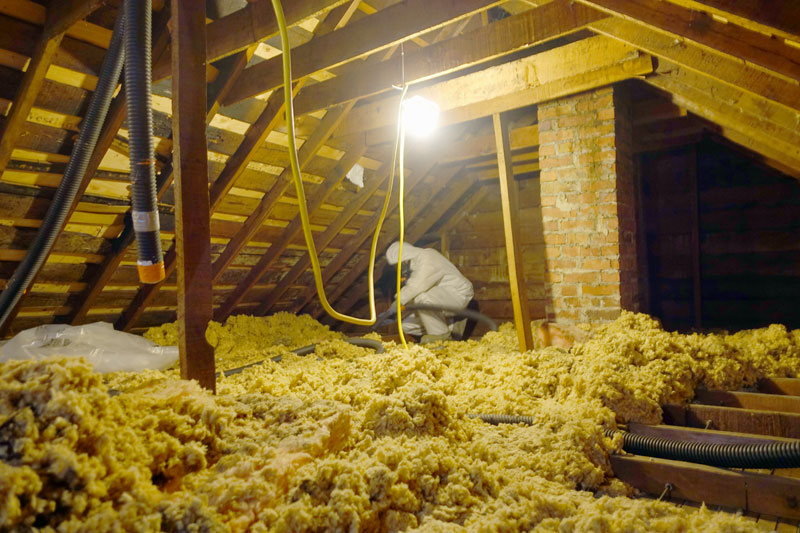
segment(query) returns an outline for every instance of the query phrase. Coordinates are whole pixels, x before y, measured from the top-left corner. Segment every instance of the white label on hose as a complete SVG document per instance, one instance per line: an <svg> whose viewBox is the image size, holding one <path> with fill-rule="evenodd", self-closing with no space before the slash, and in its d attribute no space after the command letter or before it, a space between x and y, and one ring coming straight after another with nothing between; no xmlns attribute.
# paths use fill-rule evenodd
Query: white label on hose
<svg viewBox="0 0 800 533"><path fill-rule="evenodd" d="M153 262L148 260L137 260L137 264L141 266L152 266L156 264L156 263Z"/></svg>
<svg viewBox="0 0 800 533"><path fill-rule="evenodd" d="M158 213L157 211L144 212L138 211L132 211L132 217L134 230L137 232L149 232L158 231L160 227Z"/></svg>

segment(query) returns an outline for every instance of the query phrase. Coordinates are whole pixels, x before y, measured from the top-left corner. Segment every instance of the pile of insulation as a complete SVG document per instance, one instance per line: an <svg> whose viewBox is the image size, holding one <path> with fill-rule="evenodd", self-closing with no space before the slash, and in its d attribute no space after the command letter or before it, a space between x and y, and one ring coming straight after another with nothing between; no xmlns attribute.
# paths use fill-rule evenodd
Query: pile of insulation
<svg viewBox="0 0 800 533"><path fill-rule="evenodd" d="M0 523L5 530L232 531L587 531L750 531L756 526L741 517L675 506L661 501L628 499L629 487L614 478L608 458L621 444L604 437L603 430L623 421L658 422L661 403L689 401L696 386L737 389L763 376L795 376L800 366L800 333L776 326L729 335L680 335L663 331L657 322L644 315L625 313L614 323L593 329L587 340L568 351L552 347L519 354L514 329L507 326L476 341L446 343L440 351L414 345L407 350L387 342L384 355L353 346L309 318L283 314L267 318L235 317L209 328L207 338L215 346L220 370L282 354L281 363L270 361L219 381L217 397L207 394L193 382L179 382L177 370L101 376L80 360L59 358L43 362L10 362L0 366ZM469 413L525 414L536 418L533 426L491 426L465 416ZM176 340L169 326L150 331L149 337L166 343ZM288 350L318 341L316 354L300 358ZM112 397L109 387L123 392Z"/></svg>

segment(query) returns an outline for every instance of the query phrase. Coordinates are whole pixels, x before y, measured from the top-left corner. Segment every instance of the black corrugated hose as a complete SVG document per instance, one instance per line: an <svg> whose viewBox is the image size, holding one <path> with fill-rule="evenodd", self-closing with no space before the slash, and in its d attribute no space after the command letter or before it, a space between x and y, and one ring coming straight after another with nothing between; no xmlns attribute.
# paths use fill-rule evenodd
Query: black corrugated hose
<svg viewBox="0 0 800 533"><path fill-rule="evenodd" d="M753 444L725 444L682 441L629 433L625 431L605 430L606 436L612 437L619 432L623 437L623 449L628 452L640 455L704 464L711 466L734 468L800 468L800 441ZM467 415L494 425L507 423L533 425L534 417L526 416L491 414Z"/></svg>
<svg viewBox="0 0 800 533"><path fill-rule="evenodd" d="M157 283L165 278L158 217L151 98L151 0L124 0L124 11L126 20L125 37L125 85L128 119L130 168L133 228L136 234L138 253L137 268L142 283Z"/></svg>
<svg viewBox="0 0 800 533"><path fill-rule="evenodd" d="M0 327L4 324L19 301L37 274L50 252L83 180L89 160L93 153L115 89L119 80L124 58L123 42L124 26L124 13L120 10L106 55L103 62L96 87L93 93L76 142L73 148L61 181L34 240L0 296Z"/></svg>
<svg viewBox="0 0 800 533"><path fill-rule="evenodd" d="M352 337L344 339L349 343L359 347L372 348L377 353L384 353L384 349L383 344L379 341L371 339ZM222 373L225 377L240 373L244 370L252 367L261 365L268 360L263 360L227 370L221 373L215 374L218 378ZM315 343L314 344L299 348L291 351L300 356L304 356L314 352L317 346ZM276 362L281 361L282 356L279 355L269 359Z"/></svg>

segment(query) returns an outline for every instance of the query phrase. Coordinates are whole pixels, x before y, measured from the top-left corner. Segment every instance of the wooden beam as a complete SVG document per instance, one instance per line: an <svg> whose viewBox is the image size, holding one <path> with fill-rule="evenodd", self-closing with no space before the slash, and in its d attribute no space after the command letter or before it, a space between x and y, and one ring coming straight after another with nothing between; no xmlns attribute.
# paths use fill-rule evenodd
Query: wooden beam
<svg viewBox="0 0 800 533"><path fill-rule="evenodd" d="M781 38L800 41L800 5L794 0L752 0L745 2L738 0L670 0L674 3L696 10L704 10L720 19L728 21L754 31L758 31L767 35L775 35Z"/></svg>
<svg viewBox="0 0 800 533"><path fill-rule="evenodd" d="M269 248L258 262L249 271L247 275L236 287L226 299L215 311L215 320L221 322L234 311L236 307L244 298L248 291L252 289L293 240L300 234L302 227L299 212L276 241L271 243ZM339 185L353 166L365 152L366 147L362 145L353 150L349 151L343 158L334 170L331 178L316 191L308 200L308 207L309 217L313 215L326 199ZM376 183L382 181L376 177L370 180ZM350 207L346 206L345 211ZM331 225L336 224L335 220Z"/></svg>
<svg viewBox="0 0 800 533"><path fill-rule="evenodd" d="M408 98L419 95L438 103L441 110L440 125L456 124L609 84L633 77L651 73L653 69L651 58L626 45L603 36L586 39L532 56L489 68L424 88L408 90ZM399 95L360 106L343 123L337 134L342 137L379 128L391 129L396 122Z"/></svg>
<svg viewBox="0 0 800 533"><path fill-rule="evenodd" d="M612 37L649 53L726 84L772 102L776 102L795 112L800 109L800 85L762 72L740 60L723 55L709 53L691 42L678 42L673 38L633 22L621 19L606 19L589 24L590 29L598 33Z"/></svg>
<svg viewBox="0 0 800 533"><path fill-rule="evenodd" d="M697 390L694 401L696 403L729 407L737 407L742 408L786 412L800 414L800 397L788 395L783 395L743 392L733 392L718 390Z"/></svg>
<svg viewBox="0 0 800 533"><path fill-rule="evenodd" d="M243 50L255 43L274 37L278 34L278 27L270 2L264 0L260 0L208 24L207 31L207 60L211 62ZM293 25L309 17L317 16L344 3L349 0L294 0L290 2L284 2L284 13L288 25ZM153 67L153 77L154 83L171 76L171 67L168 55L155 63Z"/></svg>
<svg viewBox="0 0 800 533"><path fill-rule="evenodd" d="M800 80L800 49L791 47L782 41L732 24L716 20L702 11L693 11L668 2L652 0L579 0L580 2L661 32L672 38L689 40L712 52L724 54L739 61L744 61L765 72L780 75L791 81Z"/></svg>
<svg viewBox="0 0 800 533"><path fill-rule="evenodd" d="M461 69L551 40L584 28L588 23L607 17L602 12L565 0L556 0L544 6L493 23L470 32L405 55L405 75L407 83L416 83L454 72ZM300 115L353 99L369 96L388 90L401 83L401 57L396 57L376 64L366 64L349 70L344 75L307 87L295 102L295 108Z"/></svg>
<svg viewBox="0 0 800 533"><path fill-rule="evenodd" d="M800 396L800 379L796 378L763 378L758 381L758 391L771 394L782 394L796 396Z"/></svg>
<svg viewBox="0 0 800 533"><path fill-rule="evenodd" d="M286 191L292 182L292 170L288 166L279 176L270 191L262 199L254 211L247 219L240 230L230 241L213 265L213 279L216 281L230 264L239 252L255 234L266 218L268 218L278 200ZM352 102L329 111L310 137L306 140L298 151L298 157L301 170L310 162L312 158L324 144L355 103Z"/></svg>
<svg viewBox="0 0 800 533"><path fill-rule="evenodd" d="M215 373L214 350L205 339L205 333L212 316L212 294L210 241L210 223L206 134L207 101L206 96L206 38L205 5L192 0L172 0L172 89L174 146L176 219L176 247L178 262L177 311L181 378L196 379L201 386L215 392Z"/></svg>
<svg viewBox="0 0 800 533"><path fill-rule="evenodd" d="M495 0L408 0L389 7L328 34L314 39L292 50L292 74L297 79L392 46L408 39L444 25L452 20L468 16L502 2ZM275 57L248 68L225 102L228 105L270 90L280 85L282 77L281 57Z"/></svg>
<svg viewBox="0 0 800 533"><path fill-rule="evenodd" d="M633 456L611 455L610 460L616 477L649 494L660 495L668 483L672 486L671 497L727 507L793 519L800 518L800 480L747 472L740 472L671 460Z"/></svg>
<svg viewBox="0 0 800 533"><path fill-rule="evenodd" d="M45 27L45 32L46 36L51 37L65 34L74 24L88 16L102 5L108 2L108 0L56 0L51 2L47 9L47 15Z"/></svg>
<svg viewBox="0 0 800 533"><path fill-rule="evenodd" d="M783 113L783 109L776 109L763 100L759 101L749 98L740 90L736 90L722 85L709 78L683 70L679 67L663 63L661 67L669 70L647 78L648 83L669 93L674 103L720 126L722 135L730 138L730 134L739 134L740 137L731 139L771 159L778 161L795 170L800 172L800 137L796 130L781 125L792 121L792 115ZM756 113L755 109L761 109L762 113Z"/></svg>
<svg viewBox="0 0 800 533"><path fill-rule="evenodd" d="M530 322L530 313L520 243L518 188L514 178L514 172L511 160L511 154L508 119L506 115L494 114L493 119L494 132L497 148L497 153L506 254L508 260L509 284L511 295L515 326L518 338L520 352L525 352L533 349L533 343Z"/></svg>
<svg viewBox="0 0 800 533"><path fill-rule="evenodd" d="M753 433L761 435L771 435L789 438L800 439L800 415L792 413L714 406L693 404L689 405L663 405L664 420L666 424L747 433Z"/></svg>

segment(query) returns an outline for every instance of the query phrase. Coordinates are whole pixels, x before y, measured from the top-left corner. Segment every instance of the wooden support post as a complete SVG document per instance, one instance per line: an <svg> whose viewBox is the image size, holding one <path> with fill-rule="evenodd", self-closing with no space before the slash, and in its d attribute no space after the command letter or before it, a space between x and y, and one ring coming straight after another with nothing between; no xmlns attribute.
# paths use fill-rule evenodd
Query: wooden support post
<svg viewBox="0 0 800 533"><path fill-rule="evenodd" d="M212 297L209 205L206 131L206 40L205 3L198 4L193 0L172 0L172 51L173 129L175 133L174 160L176 199L176 239L178 270L177 304L181 377L185 379L197 379L203 387L215 391L214 351L205 339L205 332L212 315Z"/></svg>
<svg viewBox="0 0 800 533"><path fill-rule="evenodd" d="M530 324L530 313L524 276L524 268L520 246L519 223L518 188L514 180L509 137L509 126L507 116L496 113L492 115L497 148L497 154L506 251L508 260L510 289L514 314L514 319L520 346L520 351L524 352L533 349L533 343Z"/></svg>

